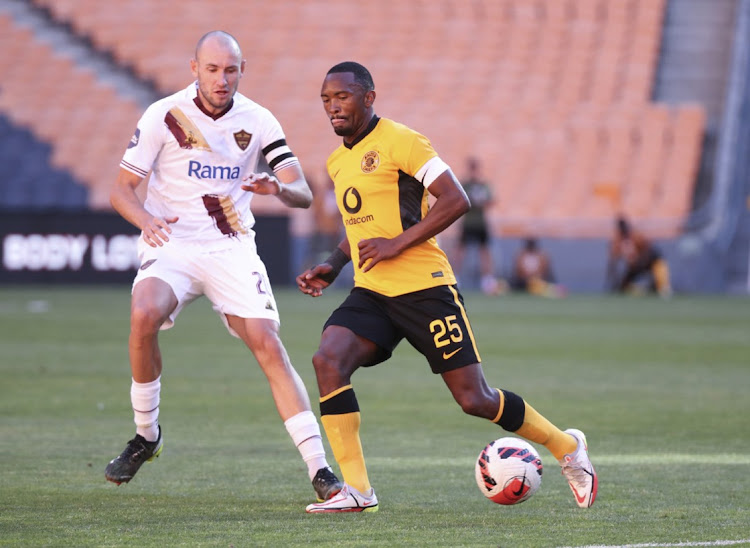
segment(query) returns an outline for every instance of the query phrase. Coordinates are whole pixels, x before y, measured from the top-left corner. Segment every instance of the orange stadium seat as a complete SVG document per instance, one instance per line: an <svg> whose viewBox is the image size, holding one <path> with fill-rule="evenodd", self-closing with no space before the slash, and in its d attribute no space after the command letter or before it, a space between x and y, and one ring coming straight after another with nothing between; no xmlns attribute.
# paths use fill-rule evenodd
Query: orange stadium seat
<svg viewBox="0 0 750 548"><path fill-rule="evenodd" d="M643 217L649 214L655 191L663 174L664 165L663 161L668 130L670 113L666 107L659 105L652 105L645 112L637 128L637 142L630 179L624 193L622 206L625 214L631 217Z"/></svg>
<svg viewBox="0 0 750 548"><path fill-rule="evenodd" d="M572 150L569 149L569 155L566 167L558 177L551 193L552 199L547 205L546 214L553 218L562 219L574 219L579 215L580 209L592 191L592 183L601 146L601 130L596 124L583 122L570 127L568 140L572 143Z"/></svg>
<svg viewBox="0 0 750 548"><path fill-rule="evenodd" d="M68 171L90 189L90 205L95 208L109 208L108 199L95 190L101 184L112 184L112 177L103 177L102 162L109 162L115 169L132 130L134 122L124 129L112 124L107 112L130 113L134 121L139 108L133 103L118 97L112 88L100 84L91 72L79 69L70 59L58 55L46 44L36 41L31 30L16 26L9 18L0 17L0 43L5 51L12 51L14 44L23 44L23 63L18 63L13 56L4 56L0 62L5 76L0 101L0 107L13 122L29 129L42 140L54 146L52 160L56 166ZM37 75L44 73L51 85L41 85Z"/></svg>
<svg viewBox="0 0 750 548"><path fill-rule="evenodd" d="M493 210L493 225L506 232L530 226L543 227L539 235L596 235L597 228L618 206L631 209L634 216L660 216L676 227L676 219L687 214L698 162L705 114L700 107L676 108L650 104L666 0L479 0L451 2L385 0L373 4L342 0L296 0L289 2L254 2L251 11L244 0L226 0L222 10L208 9L200 0L123 0L116 6L96 0L33 0L124 64L131 65L140 76L152 79L164 94L183 88L190 79L188 64L198 35L218 27L237 35L249 64L239 90L275 112L304 167L317 170L337 143L317 98L324 73L335 62L352 59L367 65L376 80L378 114L405 122L428 136L458 174L468 154L480 157L501 201ZM79 135L77 127L94 124L106 142L98 143L81 180L96 186L94 173L116 164L142 108L106 91L95 79L80 77L100 97L101 107L117 113L118 132L93 119L85 123L67 118L63 108L48 111L46 128L32 120L38 103L16 115L66 153L56 154L60 162L71 153L55 134ZM21 45L34 40L30 32L12 28L3 55L21 55ZM68 98L68 109L76 110L77 82L63 82L54 93ZM59 58L48 65L59 77L73 68ZM22 67L8 66L4 74L19 75ZM10 99L0 94L2 110L10 110ZM43 105L52 92L44 90L37 95ZM0 30L13 25L0 19Z"/></svg>
<svg viewBox="0 0 750 548"><path fill-rule="evenodd" d="M601 151L597 161L596 169L593 180L593 192L589 197L583 211L588 215L595 218L613 218L622 208L622 196L628 179L635 142L635 111L610 113L607 119L601 134Z"/></svg>
<svg viewBox="0 0 750 548"><path fill-rule="evenodd" d="M698 105L684 105L672 115L665 169L650 213L650 217L664 220L673 226L685 218L690 209L690 201L692 197L692 184L699 168L701 148L706 121L705 109Z"/></svg>

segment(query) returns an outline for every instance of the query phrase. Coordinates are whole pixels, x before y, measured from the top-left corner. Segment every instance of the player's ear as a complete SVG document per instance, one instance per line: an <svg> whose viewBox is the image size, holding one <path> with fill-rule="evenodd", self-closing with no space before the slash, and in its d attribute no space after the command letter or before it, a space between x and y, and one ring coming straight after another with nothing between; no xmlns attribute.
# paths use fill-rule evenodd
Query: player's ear
<svg viewBox="0 0 750 548"><path fill-rule="evenodd" d="M193 77L196 78L198 77L198 69L197 60L193 57L190 61L190 67Z"/></svg>
<svg viewBox="0 0 750 548"><path fill-rule="evenodd" d="M374 102L376 97L376 92L373 90L371 90L365 93L364 100L365 106L368 108L372 106Z"/></svg>
<svg viewBox="0 0 750 548"><path fill-rule="evenodd" d="M241 62L240 69L240 76L241 78L244 73L246 65L246 61L244 58Z"/></svg>

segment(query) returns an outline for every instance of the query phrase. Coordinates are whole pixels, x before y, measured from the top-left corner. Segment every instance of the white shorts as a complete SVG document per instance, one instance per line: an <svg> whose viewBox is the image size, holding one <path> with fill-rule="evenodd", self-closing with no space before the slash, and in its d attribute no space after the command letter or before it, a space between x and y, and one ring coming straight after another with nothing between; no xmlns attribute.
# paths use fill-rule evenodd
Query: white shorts
<svg viewBox="0 0 750 548"><path fill-rule="evenodd" d="M140 237L138 241L138 254L141 264L133 283L133 287L143 279L155 277L170 285L178 301L178 305L161 327L162 330L171 328L181 310L188 304L203 294L207 297L231 334L239 337L229 326L225 315L232 315L244 318L263 318L280 322L278 311L265 266L259 256L253 239L247 237L240 239L235 237L218 242L204 243L184 242L173 239L158 248L151 247Z"/></svg>

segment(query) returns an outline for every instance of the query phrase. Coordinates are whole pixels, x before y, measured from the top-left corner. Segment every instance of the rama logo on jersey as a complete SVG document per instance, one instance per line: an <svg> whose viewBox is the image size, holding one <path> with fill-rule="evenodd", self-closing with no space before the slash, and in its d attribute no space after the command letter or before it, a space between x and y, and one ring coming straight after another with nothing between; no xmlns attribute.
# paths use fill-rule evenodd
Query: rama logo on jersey
<svg viewBox="0 0 750 548"><path fill-rule="evenodd" d="M235 180L240 178L240 166L217 166L206 164L205 165L195 160L191 160L188 165L188 176L197 178L198 180L209 179Z"/></svg>

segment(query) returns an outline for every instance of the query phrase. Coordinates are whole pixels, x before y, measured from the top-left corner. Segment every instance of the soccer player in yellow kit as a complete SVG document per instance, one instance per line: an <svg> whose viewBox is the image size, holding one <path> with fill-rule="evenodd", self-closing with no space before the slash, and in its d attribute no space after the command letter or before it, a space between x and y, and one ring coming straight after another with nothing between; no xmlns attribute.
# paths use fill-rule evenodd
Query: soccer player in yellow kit
<svg viewBox="0 0 750 548"><path fill-rule="evenodd" d="M327 320L313 363L319 385L321 420L344 479L344 489L325 502L308 505L307 513L378 511L378 500L368 478L360 437L360 411L350 378L359 367L373 366L388 359L399 342L405 338L426 357L434 374L440 374L464 413L488 419L508 431L545 446L558 460L580 507L591 507L597 494L597 477L588 455L585 436L579 429L559 430L519 396L507 390L491 388L484 377L478 349L450 263L434 238L469 209L469 200L449 166L441 160L427 138L405 126L375 114L373 105L376 96L370 71L356 62L343 62L328 70L321 91L322 103L336 134L343 137L343 143L330 156L327 163L347 235L326 261L303 272L296 278L300 291L317 298L351 258L354 265L354 289ZM428 193L436 198L431 208L428 204Z"/></svg>

